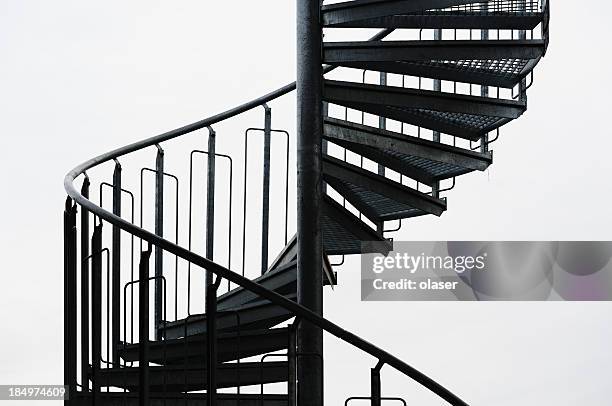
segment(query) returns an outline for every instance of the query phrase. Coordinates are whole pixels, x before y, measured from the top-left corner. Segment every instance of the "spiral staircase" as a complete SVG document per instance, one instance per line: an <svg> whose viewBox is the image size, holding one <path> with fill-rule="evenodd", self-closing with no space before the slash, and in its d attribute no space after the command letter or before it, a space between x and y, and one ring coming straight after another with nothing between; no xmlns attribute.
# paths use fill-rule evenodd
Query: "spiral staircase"
<svg viewBox="0 0 612 406"><path fill-rule="evenodd" d="M467 405L465 401L413 367L297 303L297 237L288 239L290 132L272 128L272 106L296 89L295 83L226 112L93 158L72 170L64 180L68 196L64 210L65 304L65 380L72 405L204 405L281 406L298 404L300 364L316 355L302 351L295 337L301 323L309 323L379 361L371 371L371 389L362 397L375 405L404 397L391 397L381 392L381 368L388 365L452 405ZM440 216L448 206L442 194L454 188L458 176L487 169L492 162L491 144L498 138L500 127L521 116L527 109L526 92L533 82L533 70L548 49L549 6L548 0L495 0L484 2L460 0L358 0L322 5L320 12L322 30L380 29L370 41L330 42L322 43L323 107L322 176L326 193L321 202L322 280L325 285L337 285L336 269L347 255L390 252L393 243L389 235L398 230L406 218L429 215ZM232 172L238 158L218 152L222 124L255 114L263 107L264 126L247 128L244 139L242 244L236 243L235 199L236 179ZM263 141L262 208L256 219L261 225L261 239L247 231L248 205L248 141L258 135ZM179 171L171 172L166 159L171 142L191 136L201 130L208 131L207 149L194 149L189 156L189 206L183 208ZM281 137L286 140L285 184L276 191L271 183L272 142ZM133 178L139 179L140 193L129 187L125 173L133 157L142 151L156 154L151 167L137 165ZM205 219L194 218L196 179L206 184ZM219 224L226 228L227 266L214 257ZM283 232L285 245L272 262L268 259L270 233ZM205 250L196 249L191 239L197 223L205 222ZM285 220L280 229L270 214L278 199L285 208ZM329 79L330 72L360 72L363 81ZM260 265L253 261L245 246L254 240L261 244ZM220 163L229 162L229 181L218 181ZM195 158L205 157L205 176L198 176ZM229 190L229 201L215 199L221 186ZM198 286L191 273L205 273L206 283ZM214 212L222 204L228 205L221 223ZM270 384L281 384L281 393L266 393ZM148 175L154 184L152 194L143 189ZM102 204L107 191L112 194L112 208ZM414 35L412 39L391 39L398 34ZM375 71L377 84L364 80ZM99 203L95 203L95 184L99 185ZM243 267L232 265L238 255ZM188 223L187 235L178 225ZM95 183L93 173L102 174ZM176 230L167 232L169 222ZM175 216L166 215L173 207Z"/></svg>

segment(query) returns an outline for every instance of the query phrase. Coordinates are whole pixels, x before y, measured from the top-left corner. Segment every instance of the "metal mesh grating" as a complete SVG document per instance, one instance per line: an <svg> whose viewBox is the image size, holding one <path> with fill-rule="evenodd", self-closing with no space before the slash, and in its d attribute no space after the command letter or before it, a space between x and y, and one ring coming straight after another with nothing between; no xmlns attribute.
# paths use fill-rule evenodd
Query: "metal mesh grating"
<svg viewBox="0 0 612 406"><path fill-rule="evenodd" d="M419 61L401 62L407 67L411 66L420 70L424 68L429 69L433 76L437 76L434 71L441 76L445 71L449 74L456 74L459 72L465 75L478 76L483 81L487 79L492 80L499 86L509 87L519 81L527 68L530 61L522 59L505 59L501 60L460 60L452 61L448 60L442 61L437 60L427 61ZM465 81L469 82L471 81L468 77Z"/></svg>
<svg viewBox="0 0 612 406"><path fill-rule="evenodd" d="M541 7L539 0L493 0L486 2L477 2L468 4L453 6L447 8L434 10L437 11L451 11L455 13L464 13L468 14L485 13L510 13L536 13L540 11Z"/></svg>
<svg viewBox="0 0 612 406"><path fill-rule="evenodd" d="M466 173L466 169L459 166L435 161L390 150L383 150L384 153L397 159L400 160L408 165L412 166L424 171L432 176L440 179L444 179Z"/></svg>
<svg viewBox="0 0 612 406"><path fill-rule="evenodd" d="M408 111L419 116L440 121L462 128L478 131L483 131L491 128L497 125L502 119L495 117L460 113L444 112L422 109L405 109Z"/></svg>
<svg viewBox="0 0 612 406"><path fill-rule="evenodd" d="M420 210L394 200L354 184L338 179L341 183L355 195L364 204L372 208L373 211L379 216L387 216L401 213L403 217L412 217L418 215L426 214Z"/></svg>
<svg viewBox="0 0 612 406"><path fill-rule="evenodd" d="M416 61L411 63L416 65L440 68L444 68L456 71L467 71L485 74L492 74L503 77L509 78L518 76L523 70L529 62L529 60L519 59L503 59L499 60L478 60L434 61L420 62Z"/></svg>
<svg viewBox="0 0 612 406"><path fill-rule="evenodd" d="M361 241L354 235L341 226L335 219L324 214L321 215L322 230L322 241L325 251L329 253L359 253L361 249Z"/></svg>

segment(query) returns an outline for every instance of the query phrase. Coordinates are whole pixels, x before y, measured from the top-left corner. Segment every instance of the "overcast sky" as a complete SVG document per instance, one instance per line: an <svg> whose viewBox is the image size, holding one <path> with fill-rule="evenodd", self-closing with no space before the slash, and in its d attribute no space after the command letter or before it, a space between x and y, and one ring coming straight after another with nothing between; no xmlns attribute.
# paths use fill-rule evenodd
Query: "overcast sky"
<svg viewBox="0 0 612 406"><path fill-rule="evenodd" d="M153 1L0 0L0 132L2 139L0 220L3 281L0 285L0 383L62 383L62 209L65 196L62 185L63 175L77 163L111 149L217 113L293 81L295 69L294 1L270 0L263 2ZM537 68L526 115L502 129L502 139L494 145L494 164L488 172L462 177L448 199L449 210L440 218L427 217L410 221L396 238L408 240L609 240L612 217L609 210L611 194L609 72L610 2L596 0L581 8L579 2L553 1L550 53ZM449 386L472 405L600 406L609 405L609 378L612 374L610 303L360 303L358 259L351 259L339 272L340 287L326 293L326 316L395 354ZM374 362L330 338L327 342L326 376L329 404L340 405L347 396L368 395L369 371ZM441 402L383 369L383 394L406 396L410 404L437 405ZM275 115L275 122L293 131L294 114Z"/></svg>

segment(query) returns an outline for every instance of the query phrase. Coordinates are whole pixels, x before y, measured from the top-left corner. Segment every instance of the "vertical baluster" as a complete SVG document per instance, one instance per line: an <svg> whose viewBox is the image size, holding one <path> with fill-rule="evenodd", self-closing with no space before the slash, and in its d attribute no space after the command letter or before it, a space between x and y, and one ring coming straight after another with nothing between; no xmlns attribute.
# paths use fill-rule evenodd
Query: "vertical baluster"
<svg viewBox="0 0 612 406"><path fill-rule="evenodd" d="M212 282L212 273L207 271L207 275L211 275L209 280L207 280L206 293L206 302L207 342L207 396L208 406L216 406L217 402L217 386L216 382L217 356L216 343L217 339L216 322L217 292L218 284Z"/></svg>
<svg viewBox="0 0 612 406"><path fill-rule="evenodd" d="M207 402L208 406L216 406L216 371L217 365L216 342L216 295L218 286L213 281L213 273L206 270L206 318L207 328L206 332L207 336ZM214 260L214 213L215 191L215 164L216 134L214 130L209 127L208 156L207 208L206 250L206 259Z"/></svg>
<svg viewBox="0 0 612 406"><path fill-rule="evenodd" d="M526 92L527 84L527 77L521 80L519 92L520 95L519 98L520 101L526 104L527 102L527 96ZM520 12L526 12L526 0L518 0L518 8ZM519 40L526 40L526 30L520 30L518 34Z"/></svg>
<svg viewBox="0 0 612 406"><path fill-rule="evenodd" d="M269 205L270 183L270 162L271 140L271 109L265 104L263 105L265 112L264 135L263 173L262 202L262 232L261 237L262 241L261 264L261 274L263 275L267 270L268 264L269 222Z"/></svg>
<svg viewBox="0 0 612 406"><path fill-rule="evenodd" d="M112 316L107 314L107 317L111 317L112 321L111 332L111 344L112 358L108 360L117 363L112 366L118 366L118 349L120 340L120 285L121 245L121 229L113 224L112 231ZM122 168L119 162L115 160L115 167L113 175L113 215L121 216L122 178ZM106 355L110 358L110 353Z"/></svg>
<svg viewBox="0 0 612 406"><path fill-rule="evenodd" d="M92 238L92 303L91 307L92 335L92 378L93 406L100 405L100 382L99 377L101 364L102 350L102 253L102 222L94 227L94 232Z"/></svg>
<svg viewBox="0 0 612 406"><path fill-rule="evenodd" d="M480 147L482 153L486 153L488 149L488 144L489 138L488 133L482 137L481 142L481 149ZM481 97L489 97L489 87L481 84ZM489 40L489 30L484 28L481 32L481 40ZM482 4L483 12L488 12L488 1Z"/></svg>
<svg viewBox="0 0 612 406"><path fill-rule="evenodd" d="M89 246L89 211L83 207L81 209L81 383L83 392L88 392L89 388L89 379L88 375L89 363L89 257L90 253ZM89 199L89 190L90 182L88 177L85 177L81 190L81 194L84 198Z"/></svg>
<svg viewBox="0 0 612 406"><path fill-rule="evenodd" d="M155 234L163 238L163 233L164 225L163 221L164 207L164 151L158 144L157 147L155 181ZM162 323L162 300L163 302L161 283L161 278L163 275L163 250L156 245L155 250L154 267L155 265L154 298L154 322L155 340L161 340L161 331L160 327Z"/></svg>
<svg viewBox="0 0 612 406"><path fill-rule="evenodd" d="M329 103L324 101L322 104L322 113L324 120L329 116ZM322 155L324 156L328 154L328 142L324 137L322 140ZM322 187L322 194L325 195L327 194L327 185L324 181ZM285 246L287 242L285 240ZM288 155L287 158L288 160Z"/></svg>
<svg viewBox="0 0 612 406"><path fill-rule="evenodd" d="M141 259L139 267L139 406L149 406L149 314L149 264L151 253L151 246L148 250L141 253Z"/></svg>
<svg viewBox="0 0 612 406"><path fill-rule="evenodd" d="M376 367L371 369L371 406L381 406L381 391L380 370L383 365L379 362Z"/></svg>
<svg viewBox="0 0 612 406"><path fill-rule="evenodd" d="M67 406L73 403L70 399L75 399L76 388L77 344L77 332L76 324L77 318L76 314L77 286L76 276L77 270L77 254L76 205L73 205L72 199L67 198L64 213L64 384L68 387L67 391L68 399L63 403Z"/></svg>
<svg viewBox="0 0 612 406"><path fill-rule="evenodd" d="M209 128L208 151L207 182L207 204L206 227L206 259L213 259L214 253L214 230L215 210L214 206L215 200L215 183L216 143L216 132L211 128ZM210 274L210 275L212 279L212 274Z"/></svg>
<svg viewBox="0 0 612 406"><path fill-rule="evenodd" d="M432 195L435 199L439 197L440 183L435 181L432 185ZM438 41L442 40L442 29L434 29L434 40ZM441 92L441 79L436 79L433 81L434 91ZM433 135L433 142L441 142L440 136L440 132L434 130Z"/></svg>
<svg viewBox="0 0 612 406"><path fill-rule="evenodd" d="M380 72L380 86L387 86L387 72ZM379 129L386 129L386 118L382 116L379 116ZM376 224L377 231L382 235L384 231L384 222L382 221ZM385 168L382 164L378 164L378 175L385 177Z"/></svg>
<svg viewBox="0 0 612 406"><path fill-rule="evenodd" d="M297 354L296 343L296 328L294 323L289 326L288 349L288 396L289 406L297 406L296 389L296 383L297 378L296 371Z"/></svg>

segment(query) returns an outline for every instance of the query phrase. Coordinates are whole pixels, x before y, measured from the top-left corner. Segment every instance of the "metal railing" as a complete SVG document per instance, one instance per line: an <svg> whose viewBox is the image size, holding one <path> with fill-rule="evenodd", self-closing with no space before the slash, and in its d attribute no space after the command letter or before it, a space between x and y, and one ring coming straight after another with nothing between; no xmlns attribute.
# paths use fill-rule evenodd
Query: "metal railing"
<svg viewBox="0 0 612 406"><path fill-rule="evenodd" d="M174 322L183 322L185 338L193 320L204 320L206 331L206 385L208 399L216 397L216 320L228 311L217 311L218 291L223 280L227 281L227 289L238 286L288 311L296 323L307 321L377 359L377 363L371 372L372 395L368 399L376 406L383 400L402 400L398 398L382 398L380 391L380 370L386 364L412 379L454 406L467 404L443 386L396 357L289 299L249 279L245 272L247 260L247 218L257 217L248 212L247 195L249 180L249 133L263 133L262 201L259 275L268 271L269 237L272 225L270 219L270 159L273 134L282 135L285 140L283 197L284 219L277 229L283 236L284 245L288 243L290 133L272 127L272 103L296 89L296 83L291 83L273 92L217 115L106 153L82 163L67 174L63 183L68 194L64 215L65 265L65 380L73 397L79 388L89 396L89 381L93 382L90 395L96 400L102 393L102 374L116 369L127 382L130 367L138 366L138 387L141 401L148 402L151 367L150 348L152 342L162 342L166 355L168 315L173 313ZM188 155L189 167L188 247L181 246L179 225L181 221L180 197L181 183L179 176L168 169L165 148L168 142L203 129L208 130L207 149L190 148ZM216 127L258 108L264 109L263 126L244 125L244 154L241 160L218 151ZM543 12L542 39L548 44L549 1L495 0L452 7L444 11L475 13L520 13ZM196 253L193 244L194 159L196 155L206 156L205 250L203 255ZM214 261L215 228L215 192L219 183L229 190L227 229L227 267ZM243 164L241 272L232 271L233 227L236 223L232 215L235 198L235 161ZM134 153L155 149L155 165L139 166L138 196L126 185L124 173L127 157ZM164 236L165 179L174 183L173 242ZM88 199L92 172L108 163L113 163L112 181L99 181L99 205ZM151 175L154 180L153 231L145 230L145 201L145 174ZM289 399L295 393L293 372L298 358L312 356L290 347L286 354L266 355L261 359L283 356L289 359ZM197 269L205 275L205 293L199 297L192 297L192 271ZM138 362L122 360L120 352L133 344L139 344ZM216 170L216 159L229 162L228 181L218 182ZM170 280L164 273L164 254L173 256L174 281ZM500 133L492 141L486 134L476 148L470 143L465 149L479 149L484 153ZM103 199L105 187L112 191L112 209L105 209ZM436 197L455 186L454 177L450 188L440 189L439 183L433 185L429 193ZM192 311L192 304L204 301L206 318ZM124 232L130 237L129 255L125 258L121 241ZM384 29L369 40L380 41L392 33L394 29ZM510 30L513 39L533 39L524 31ZM481 87L480 96L500 98L500 87L494 97L489 92L493 87ZM122 213L123 197L129 198L130 221ZM457 61L485 69L490 61ZM385 229L383 224L374 224L380 233L397 231L402 225L400 220L397 228ZM522 98L529 85L523 77L517 97ZM135 239L139 239L140 262L136 273ZM186 274L187 292L179 291L179 278ZM186 298L185 318L179 312L179 297ZM103 239L103 223L111 226L111 238ZM149 285L153 285L153 309L149 308ZM239 312L235 311L239 337L242 326ZM442 40L442 30L433 30L434 40ZM489 39L489 30L479 30L481 39ZM240 346L235 366L240 377ZM380 85L387 85L387 74L380 74ZM186 399L190 388L186 380L182 388ZM379 128L386 129L386 119L379 117ZM162 386L165 392L169 375L165 371ZM435 80L433 88L441 92L441 80ZM77 205L81 208L80 228L77 225ZM153 277L148 271L151 256L154 263ZM83 183L79 192L74 182L82 177ZM323 74L333 71L335 66L324 66ZM184 359L185 380L190 360ZM440 143L440 133L432 132L434 140ZM106 261L106 279L103 278L103 256ZM379 165L378 173L386 177L385 168ZM90 239L89 231L92 216L94 228ZM113 385L106 384L106 391L110 393ZM123 384L125 398L131 397ZM517 69L510 60L508 69ZM264 389L262 382L260 394L263 401ZM366 71L362 72L362 82L365 83ZM239 396L241 386L239 381L236 389ZM457 144L457 137L452 137L453 146ZM423 30L419 30L419 39L423 39ZM452 93L458 93L456 81ZM348 107L343 116L348 121ZM361 125L366 121L361 111ZM76 379L80 367L80 384ZM416 137L422 136L419 126ZM181 264L186 264L186 272L182 270ZM150 339L151 329L155 340Z"/></svg>
<svg viewBox="0 0 612 406"><path fill-rule="evenodd" d="M87 391L89 378L93 383L91 395L95 398L101 395L100 378L104 364L110 369L116 368L126 375L128 366L136 364L123 362L117 351L127 345L127 293L130 288L131 334L133 343L140 343L139 376L140 396L148 400L150 335L149 314L149 284L155 285L154 316L153 328L157 340L166 341L163 328L166 323L168 282L162 273L164 252L175 257L175 276L180 273L178 261L186 261L190 270L192 266L202 268L207 275L207 298L216 298L216 292L222 280L241 287L287 310L298 319L307 321L378 359L378 369L386 364L398 370L430 390L453 405L466 405L463 401L435 381L399 359L281 295L265 288L242 275L214 262L208 244L205 257L179 245L178 236L178 203L176 203L176 234L173 242L163 237L163 190L164 178L175 179L177 200L180 180L165 169L163 143L204 128L209 128L211 135L213 126L262 106L268 115L268 103L294 90L295 82L264 96L215 116L145 140L106 153L85 162L69 172L64 181L65 188L69 196L65 211L65 252L67 345L77 342L77 260L77 204L81 209L81 255L91 259L91 277L84 278L88 266L81 267L81 343L92 342L92 364L82 343L81 384L76 384L77 356L75 348L67 347L66 380L75 395L77 386ZM155 168L141 167L141 213L140 227L134 223L134 194L122 185L122 167L119 161L128 155L152 147L157 150ZM91 181L87 173L105 163L115 161L113 182L102 182L100 186L113 189L113 208L111 212L89 200L88 188ZM156 178L155 195L155 232L144 230L142 180L145 172L150 172ZM121 290L121 233L127 233L131 239L131 253L128 264L129 278ZM209 364L208 387L215 388L214 357L215 347L207 348ZM121 217L121 198L124 194L129 196L132 209L131 222ZM206 300L208 332L214 331L214 317L216 300ZM140 240L141 254L138 277L135 275L133 250L135 237ZM112 228L111 248L103 247L102 225L106 221ZM106 284L102 284L101 255L105 252L109 259ZM105 354L103 354L102 303L107 306L106 319ZM90 255L88 230L89 216L93 216L95 224ZM120 333L120 293L123 289L123 341L119 341ZM81 176L84 180L82 193L75 188L74 183ZM208 156L224 156L215 152L209 136ZM149 260L154 257L155 275L149 277ZM138 342L133 338L136 315L138 315ZM372 39L380 40L392 31L384 30ZM134 285L138 285L138 312L136 310ZM267 117L263 133L273 131ZM211 244L215 234L208 228L207 241ZM88 283L91 278L92 297L90 301ZM177 292L175 296L175 320L177 316ZM106 288L106 302L102 301L103 288ZM209 390L207 396L215 396L215 390ZM86 320L90 311L93 316L93 320ZM324 71L329 73L334 67L326 67ZM207 190L214 190L214 180ZM284 232L287 241L287 229L285 220ZM209 160L209 180L212 173ZM89 337L89 325L94 329ZM213 275L217 278L210 284ZM294 356L306 356L298 353Z"/></svg>

